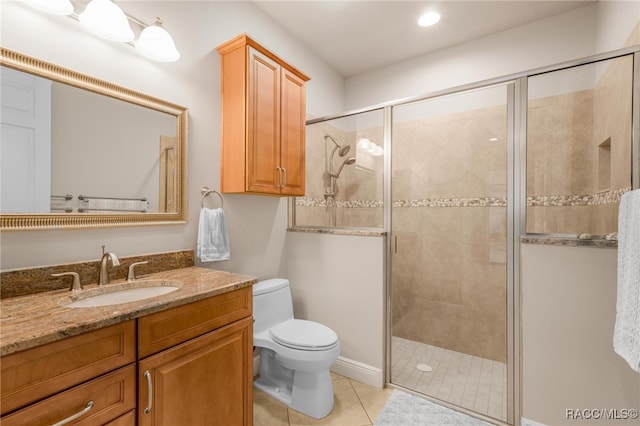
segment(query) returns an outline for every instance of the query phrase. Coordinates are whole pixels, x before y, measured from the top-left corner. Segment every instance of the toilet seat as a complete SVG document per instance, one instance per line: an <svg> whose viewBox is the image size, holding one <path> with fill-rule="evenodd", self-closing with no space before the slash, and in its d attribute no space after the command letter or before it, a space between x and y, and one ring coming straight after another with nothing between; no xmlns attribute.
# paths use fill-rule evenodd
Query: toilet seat
<svg viewBox="0 0 640 426"><path fill-rule="evenodd" d="M283 322L272 327L269 331L273 340L279 344L292 349L311 351L321 351L330 349L334 347L338 344L338 338L336 333L330 328L316 322L304 320L292 319Z"/></svg>

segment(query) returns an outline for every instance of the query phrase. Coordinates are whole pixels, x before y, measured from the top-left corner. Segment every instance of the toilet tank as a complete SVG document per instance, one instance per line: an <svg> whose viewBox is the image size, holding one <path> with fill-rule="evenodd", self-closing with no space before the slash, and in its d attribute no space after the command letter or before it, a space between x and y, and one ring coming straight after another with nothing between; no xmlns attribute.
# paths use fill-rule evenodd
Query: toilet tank
<svg viewBox="0 0 640 426"><path fill-rule="evenodd" d="M292 300L289 283L287 279L278 278L260 281L253 286L254 333L258 333L286 320L293 318L293 313Z"/></svg>

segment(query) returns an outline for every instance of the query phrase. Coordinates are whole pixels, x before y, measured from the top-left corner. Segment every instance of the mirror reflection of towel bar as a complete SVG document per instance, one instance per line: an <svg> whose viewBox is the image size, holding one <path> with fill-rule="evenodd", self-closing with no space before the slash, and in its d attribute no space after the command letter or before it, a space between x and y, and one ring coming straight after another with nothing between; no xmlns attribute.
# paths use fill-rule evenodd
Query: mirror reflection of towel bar
<svg viewBox="0 0 640 426"><path fill-rule="evenodd" d="M201 207L204 208L204 200L208 195L212 193L216 194L219 198L221 203L221 208L225 207L224 206L224 200L222 196L218 191L209 189L208 187L204 186L201 189L202 198L201 199Z"/></svg>
<svg viewBox="0 0 640 426"><path fill-rule="evenodd" d="M147 199L146 197L138 198L129 198L109 197L97 197L82 195L78 195L78 199L81 200L85 201L89 199L97 199L118 200L139 201L145 202Z"/></svg>
<svg viewBox="0 0 640 426"><path fill-rule="evenodd" d="M74 197L70 194L65 194L67 195L51 195L50 198L55 199L63 199L67 201L74 199L72 198Z"/></svg>

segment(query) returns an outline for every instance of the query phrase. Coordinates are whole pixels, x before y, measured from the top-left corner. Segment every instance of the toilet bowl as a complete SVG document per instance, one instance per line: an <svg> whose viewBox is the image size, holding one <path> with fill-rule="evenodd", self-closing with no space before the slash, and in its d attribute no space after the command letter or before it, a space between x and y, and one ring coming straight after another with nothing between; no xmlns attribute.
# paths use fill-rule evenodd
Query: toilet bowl
<svg viewBox="0 0 640 426"><path fill-rule="evenodd" d="M312 321L302 320L293 318L292 300L288 280L277 278L258 282L253 288L254 322L254 346L260 349L260 359L259 376L254 382L255 387L297 411L317 419L323 418L330 413L334 405L333 386L329 369L340 354L340 345L336 333L328 327Z"/></svg>

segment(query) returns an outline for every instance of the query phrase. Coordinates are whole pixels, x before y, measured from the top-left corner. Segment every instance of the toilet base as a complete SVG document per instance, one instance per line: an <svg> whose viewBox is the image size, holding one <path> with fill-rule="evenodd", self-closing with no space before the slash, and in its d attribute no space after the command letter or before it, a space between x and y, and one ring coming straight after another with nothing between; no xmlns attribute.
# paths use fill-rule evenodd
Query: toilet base
<svg viewBox="0 0 640 426"><path fill-rule="evenodd" d="M315 419L321 419L331 413L334 405L333 385L329 370L311 371L290 370L276 362L272 351L263 348L260 361L260 375L254 382L255 387L291 408Z"/></svg>

